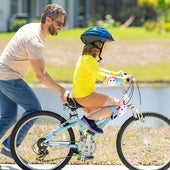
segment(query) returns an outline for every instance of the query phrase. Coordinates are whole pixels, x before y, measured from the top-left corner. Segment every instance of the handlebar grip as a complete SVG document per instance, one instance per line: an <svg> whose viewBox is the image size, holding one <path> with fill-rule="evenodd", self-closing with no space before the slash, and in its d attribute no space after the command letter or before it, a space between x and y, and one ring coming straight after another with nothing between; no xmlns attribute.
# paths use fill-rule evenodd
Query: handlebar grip
<svg viewBox="0 0 170 170"><path fill-rule="evenodd" d="M128 77L126 78L126 82L130 82L132 80L130 79L132 78Z"/></svg>

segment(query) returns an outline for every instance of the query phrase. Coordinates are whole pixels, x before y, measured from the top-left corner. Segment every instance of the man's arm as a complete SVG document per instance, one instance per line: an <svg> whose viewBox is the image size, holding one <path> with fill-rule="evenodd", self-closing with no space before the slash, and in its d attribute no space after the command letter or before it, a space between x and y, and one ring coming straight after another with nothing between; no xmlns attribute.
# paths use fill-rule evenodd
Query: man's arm
<svg viewBox="0 0 170 170"><path fill-rule="evenodd" d="M62 102L66 102L66 97L67 99L68 95L70 95L68 91L63 87L57 83L55 81L45 70L45 65L44 60L38 59L29 59L30 63L35 74L38 80L40 80L43 84L49 88L54 90L60 93L61 94L61 98Z"/></svg>

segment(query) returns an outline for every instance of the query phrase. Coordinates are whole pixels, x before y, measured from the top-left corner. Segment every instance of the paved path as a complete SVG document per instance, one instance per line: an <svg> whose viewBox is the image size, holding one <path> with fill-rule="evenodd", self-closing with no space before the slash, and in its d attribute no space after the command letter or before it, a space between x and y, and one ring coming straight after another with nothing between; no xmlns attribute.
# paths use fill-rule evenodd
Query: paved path
<svg viewBox="0 0 170 170"><path fill-rule="evenodd" d="M89 169L94 170L105 170L103 169L112 170L128 170L125 166L121 165L68 165L61 170L91 170ZM1 164L0 170L22 170L15 164ZM151 170L151 167L148 167L148 170ZM169 170L170 170L170 168L168 169Z"/></svg>
<svg viewBox="0 0 170 170"><path fill-rule="evenodd" d="M62 169L65 170L90 170L88 169L97 170L105 170L103 169L112 170L128 170L125 166L121 165L123 166L106 165L68 165L64 168ZM15 164L2 164L0 168L2 170L22 170Z"/></svg>

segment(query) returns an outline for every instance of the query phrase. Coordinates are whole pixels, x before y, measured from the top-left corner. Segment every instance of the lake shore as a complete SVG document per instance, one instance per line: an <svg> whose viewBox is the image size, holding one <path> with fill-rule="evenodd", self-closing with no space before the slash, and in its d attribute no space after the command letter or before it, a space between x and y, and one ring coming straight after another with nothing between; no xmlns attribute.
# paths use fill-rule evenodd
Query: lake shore
<svg viewBox="0 0 170 170"><path fill-rule="evenodd" d="M142 82L138 83L139 87L168 87L170 86L170 82L166 82L160 83L154 82L146 83L148 82L144 83L143 82L141 83ZM34 88L47 88L46 86L40 83L29 83L30 86ZM59 84L63 86L63 87L70 88L72 87L72 83L57 82L59 83ZM111 86L107 86L101 83L97 83L96 86L98 88L106 88Z"/></svg>

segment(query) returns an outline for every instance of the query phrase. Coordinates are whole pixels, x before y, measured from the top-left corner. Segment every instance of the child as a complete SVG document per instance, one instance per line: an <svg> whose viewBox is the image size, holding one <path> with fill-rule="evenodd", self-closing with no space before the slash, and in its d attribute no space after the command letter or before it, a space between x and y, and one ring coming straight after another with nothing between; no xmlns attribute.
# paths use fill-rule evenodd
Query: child
<svg viewBox="0 0 170 170"><path fill-rule="evenodd" d="M82 120L89 128L92 132L97 133L103 133L103 130L96 125L95 121L105 117L113 116L115 117L120 114L124 105L124 101L113 97L107 96L107 95L95 92L96 85L96 80L100 80L106 84L110 84L112 79L119 84L123 83L125 80L125 78L121 77L122 72L115 72L106 70L99 67L99 61L102 61L101 54L103 49L104 49L106 42L110 42L114 40L112 36L106 29L99 27L93 27L84 32L81 36L81 41L85 44L81 55L78 60L73 77L73 83L72 94L77 103L81 105L86 113L87 117L83 116Z"/></svg>

